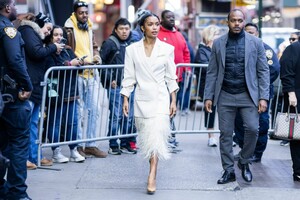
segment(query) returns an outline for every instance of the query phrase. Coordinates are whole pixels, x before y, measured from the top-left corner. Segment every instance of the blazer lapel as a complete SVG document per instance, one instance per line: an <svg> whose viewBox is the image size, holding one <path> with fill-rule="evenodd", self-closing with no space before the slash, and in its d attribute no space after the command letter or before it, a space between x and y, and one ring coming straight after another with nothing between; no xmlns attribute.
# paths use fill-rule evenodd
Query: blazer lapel
<svg viewBox="0 0 300 200"><path fill-rule="evenodd" d="M228 39L228 35L227 33L227 37L222 38L220 42L220 47L221 51L220 49L222 64L223 68L225 68L225 59L226 47L226 43Z"/></svg>
<svg viewBox="0 0 300 200"><path fill-rule="evenodd" d="M151 62L155 62L156 58L159 54L160 45L160 41L157 39L155 43L154 47L151 54Z"/></svg>
<svg viewBox="0 0 300 200"><path fill-rule="evenodd" d="M249 46L250 48L250 42L251 40L248 36L246 32L245 34L245 69L247 66L248 60L249 56L248 56L250 52L249 50L250 50Z"/></svg>
<svg viewBox="0 0 300 200"><path fill-rule="evenodd" d="M145 59L147 58L146 55L144 47L143 40L141 40L140 43L139 48L137 49L140 56L141 62L142 62L145 69L154 80L156 81L156 78L153 71L152 66L155 61L156 55L157 57L158 52L157 52L159 48L157 46L157 40L156 42L153 49L151 54L150 59Z"/></svg>

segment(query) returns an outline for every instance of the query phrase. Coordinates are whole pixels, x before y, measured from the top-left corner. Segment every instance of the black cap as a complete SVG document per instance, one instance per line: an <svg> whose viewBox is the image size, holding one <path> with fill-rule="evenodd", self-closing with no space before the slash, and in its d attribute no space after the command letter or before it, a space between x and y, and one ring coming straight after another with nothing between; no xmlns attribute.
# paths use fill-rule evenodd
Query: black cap
<svg viewBox="0 0 300 200"><path fill-rule="evenodd" d="M86 2L80 1L76 1L73 6L73 11L76 12L79 7L88 7L88 4Z"/></svg>

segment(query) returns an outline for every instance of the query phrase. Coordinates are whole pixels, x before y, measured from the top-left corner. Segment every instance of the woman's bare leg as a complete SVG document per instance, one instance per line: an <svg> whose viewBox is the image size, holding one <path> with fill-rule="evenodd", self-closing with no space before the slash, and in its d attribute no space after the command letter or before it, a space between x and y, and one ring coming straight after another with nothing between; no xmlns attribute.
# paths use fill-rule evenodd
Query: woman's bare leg
<svg viewBox="0 0 300 200"><path fill-rule="evenodd" d="M154 194L154 193L156 189L156 176L157 172L158 158L156 155L153 155L150 159L150 169L149 173L148 180L147 192L150 194Z"/></svg>

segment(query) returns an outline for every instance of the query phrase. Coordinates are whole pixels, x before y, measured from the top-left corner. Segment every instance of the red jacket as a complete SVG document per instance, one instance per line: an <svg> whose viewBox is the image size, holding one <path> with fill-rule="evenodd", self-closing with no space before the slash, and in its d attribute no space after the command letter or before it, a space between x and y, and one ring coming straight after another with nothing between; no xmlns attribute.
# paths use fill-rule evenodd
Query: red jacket
<svg viewBox="0 0 300 200"><path fill-rule="evenodd" d="M162 41L174 46L175 50L174 51L174 55L175 59L174 60L175 64L182 63L190 63L190 54L185 40L182 34L175 29L175 27L173 31L171 31L161 26L160 29L158 36L158 38ZM178 67L176 73L178 77L178 82L182 82L183 80L182 76L183 72L187 71L191 71L191 68L189 67L180 67L179 69Z"/></svg>

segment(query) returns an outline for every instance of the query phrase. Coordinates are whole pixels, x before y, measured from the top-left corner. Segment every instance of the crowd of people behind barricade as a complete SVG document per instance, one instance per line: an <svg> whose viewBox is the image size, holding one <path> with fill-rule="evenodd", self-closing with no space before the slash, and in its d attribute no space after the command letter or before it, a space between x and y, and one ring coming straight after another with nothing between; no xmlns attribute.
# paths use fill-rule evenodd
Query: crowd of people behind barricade
<svg viewBox="0 0 300 200"><path fill-rule="evenodd" d="M110 36L99 46L95 41L87 3L80 1L74 2L73 12L62 27L53 24L48 16L42 13L36 15L29 13L16 17L15 0L0 0L0 36L1 68L1 81L4 75L9 75L19 88L14 88L15 100L6 104L0 122L0 159L3 155L10 159L10 166L4 165L5 169L0 169L0 196L5 198L30 199L26 192L26 169L36 169L39 161L42 166L50 166L54 163L84 162L87 157L105 158L108 154L98 147L96 141L102 103L100 99L107 98L109 115L106 136L110 137L107 152L112 155L136 154L139 149L150 162L147 192L152 195L156 189L156 175L158 160L168 159L179 143L171 130L175 131L174 118L178 109L181 116L189 115L190 96L192 84L192 77L194 73L199 86L197 91L204 103L205 111L205 127L209 130L213 130L216 113L218 108L220 136L219 143L213 134L209 134L208 146L215 147L219 145L224 172L222 177L218 180L218 184L225 184L236 180L234 169L234 161L238 161L237 165L241 170L242 176L246 182L252 182L252 173L249 167L249 162L261 162L262 155L267 146L269 123L269 107L273 94L273 83L279 75L280 65L275 53L268 45L257 39L258 29L255 24L245 22L245 15L240 9L234 9L228 15L228 32L220 37L220 28L215 25L207 26L201 33L202 40L195 55L192 47L185 32L180 32L175 25L175 14L167 9L163 11L160 18L149 11L141 9L137 11L137 27L131 31L131 24L125 17L117 20ZM285 110L287 105L298 106L296 88L290 80L298 76L297 72L292 72L296 56L289 56L299 49L299 41L284 51L280 63L285 96ZM70 156L64 156L59 145L51 146L53 153L51 160L43 157L42 152L38 152L39 134L43 134L47 143L69 142ZM291 141L291 149L295 182L300 180L298 142ZM45 113L41 113L44 75L49 67L65 67L50 72L48 78L45 107ZM7 113L15 108L27 110L22 114L17 111L21 118L19 130L13 132L15 119ZM84 65L100 65L124 65L124 68L88 69L79 69ZM193 70L189 65L176 68L177 63L193 63L208 64L208 69L200 68ZM241 149L238 155L233 155L232 148L235 141ZM7 85L10 81L1 84L1 92L10 92ZM137 132L140 137L132 136L118 138L113 136L124 135ZM45 133L39 133L38 125L43 120ZM298 41L298 35L292 33L290 43ZM11 54L10 44L18 47L15 54ZM82 144L81 139L91 139L87 142ZM23 138L20 143L14 140L19 137ZM7 166L9 174L4 180ZM22 148L22 155L16 152ZM14 28L10 21L14 21Z"/></svg>

